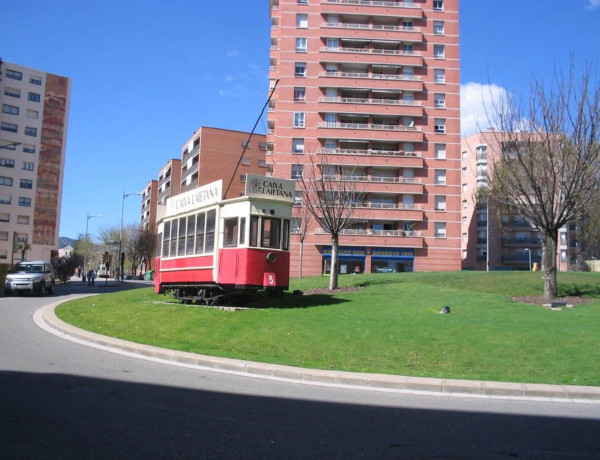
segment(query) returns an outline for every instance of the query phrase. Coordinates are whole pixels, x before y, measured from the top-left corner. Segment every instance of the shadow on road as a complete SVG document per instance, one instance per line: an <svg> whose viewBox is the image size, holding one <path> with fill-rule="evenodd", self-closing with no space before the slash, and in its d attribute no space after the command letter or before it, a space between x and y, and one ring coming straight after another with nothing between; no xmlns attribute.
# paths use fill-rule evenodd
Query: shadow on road
<svg viewBox="0 0 600 460"><path fill-rule="evenodd" d="M275 396L267 398L100 379L75 377L70 375L0 372L0 458L78 458L95 459L118 458L141 458L330 459L497 459L507 458L580 459L597 458L600 453L600 420L576 419L437 410L422 410L295 400Z"/></svg>

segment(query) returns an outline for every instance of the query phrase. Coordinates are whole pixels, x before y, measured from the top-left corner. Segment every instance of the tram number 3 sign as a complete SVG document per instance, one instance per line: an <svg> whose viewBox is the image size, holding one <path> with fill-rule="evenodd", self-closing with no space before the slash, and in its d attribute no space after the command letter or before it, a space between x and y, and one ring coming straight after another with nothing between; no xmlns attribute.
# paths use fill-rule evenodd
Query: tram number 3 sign
<svg viewBox="0 0 600 460"><path fill-rule="evenodd" d="M264 273L263 284L265 286L276 286L276 274L274 273Z"/></svg>

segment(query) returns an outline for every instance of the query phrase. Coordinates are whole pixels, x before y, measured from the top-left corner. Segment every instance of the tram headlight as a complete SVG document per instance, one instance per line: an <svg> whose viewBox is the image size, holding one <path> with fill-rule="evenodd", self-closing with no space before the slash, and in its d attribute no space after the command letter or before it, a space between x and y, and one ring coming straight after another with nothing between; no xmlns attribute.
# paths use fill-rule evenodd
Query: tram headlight
<svg viewBox="0 0 600 460"><path fill-rule="evenodd" d="M276 261L277 257L275 253L271 252L267 254L266 259L268 262L273 263Z"/></svg>

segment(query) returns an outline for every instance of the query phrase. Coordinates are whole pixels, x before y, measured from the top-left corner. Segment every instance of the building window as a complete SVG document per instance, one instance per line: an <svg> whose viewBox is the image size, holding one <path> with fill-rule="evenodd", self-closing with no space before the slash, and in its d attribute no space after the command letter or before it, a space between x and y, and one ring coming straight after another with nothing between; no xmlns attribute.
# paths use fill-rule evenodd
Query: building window
<svg viewBox="0 0 600 460"><path fill-rule="evenodd" d="M462 192L465 193L466 193L468 189L468 185L465 183L463 184L462 185Z"/></svg>
<svg viewBox="0 0 600 460"><path fill-rule="evenodd" d="M436 169L435 172L435 184L438 185L446 185L446 170L440 169Z"/></svg>
<svg viewBox="0 0 600 460"><path fill-rule="evenodd" d="M294 202L294 206L302 206L303 204L303 197L302 192L295 192Z"/></svg>
<svg viewBox="0 0 600 460"><path fill-rule="evenodd" d="M41 98L40 94L31 92L29 92L28 95L28 100L34 102L40 102Z"/></svg>
<svg viewBox="0 0 600 460"><path fill-rule="evenodd" d="M439 35L444 35L444 22L442 21L434 21L434 34Z"/></svg>
<svg viewBox="0 0 600 460"><path fill-rule="evenodd" d="M446 223L444 222L435 222L435 238L446 238Z"/></svg>
<svg viewBox="0 0 600 460"><path fill-rule="evenodd" d="M38 85L42 85L42 81L41 77L33 76L35 77L30 77L30 83L33 84Z"/></svg>
<svg viewBox="0 0 600 460"><path fill-rule="evenodd" d="M31 198L23 197L19 197L19 206L26 207L30 207L31 205Z"/></svg>
<svg viewBox="0 0 600 460"><path fill-rule="evenodd" d="M246 140L242 140L241 143L241 147L244 148L250 148L250 142Z"/></svg>
<svg viewBox="0 0 600 460"><path fill-rule="evenodd" d="M264 151L268 150L267 149L267 143L265 142L259 143L259 147L258 145L259 150Z"/></svg>
<svg viewBox="0 0 600 460"><path fill-rule="evenodd" d="M243 159L242 157L240 164L245 166L249 166L251 163L250 158L248 158L244 157Z"/></svg>
<svg viewBox="0 0 600 460"><path fill-rule="evenodd" d="M294 101L297 102L305 102L306 100L306 89L303 87L296 87L298 88L294 88Z"/></svg>
<svg viewBox="0 0 600 460"><path fill-rule="evenodd" d="M445 119L435 119L434 125L434 129L435 133L445 134L446 131L445 126Z"/></svg>
<svg viewBox="0 0 600 460"><path fill-rule="evenodd" d="M434 96L434 104L435 108L445 108L445 94L441 93L436 93Z"/></svg>
<svg viewBox="0 0 600 460"><path fill-rule="evenodd" d="M9 78L21 81L22 79L22 72L17 71L9 69L7 69L5 74L7 78Z"/></svg>
<svg viewBox="0 0 600 460"><path fill-rule="evenodd" d="M7 96L16 98L20 98L20 89L8 88L7 86L4 90L4 95Z"/></svg>
<svg viewBox="0 0 600 460"><path fill-rule="evenodd" d="M25 129L24 133L29 136L36 137L37 135L37 128L33 127L25 127Z"/></svg>
<svg viewBox="0 0 600 460"><path fill-rule="evenodd" d="M1 167L14 168L15 160L13 159L4 158L0 158L0 165Z"/></svg>
<svg viewBox="0 0 600 460"><path fill-rule="evenodd" d="M295 138L293 139L292 140L292 153L297 154L303 154L304 152L304 138Z"/></svg>
<svg viewBox="0 0 600 460"><path fill-rule="evenodd" d="M339 48L339 40L336 38L328 38L326 42L326 46L328 50L338 50Z"/></svg>
<svg viewBox="0 0 600 460"><path fill-rule="evenodd" d="M0 241L8 241L9 236L8 232L4 231L0 231Z"/></svg>
<svg viewBox="0 0 600 460"><path fill-rule="evenodd" d="M266 161L263 159L259 159L257 163L258 165L259 166L257 167L266 168L267 164L266 166Z"/></svg>
<svg viewBox="0 0 600 460"><path fill-rule="evenodd" d="M304 62L296 62L295 67L295 76L298 77L306 77L306 63Z"/></svg>
<svg viewBox="0 0 600 460"><path fill-rule="evenodd" d="M30 220L29 216L18 215L17 218L17 224L29 225Z"/></svg>
<svg viewBox="0 0 600 460"><path fill-rule="evenodd" d="M10 214L8 213L0 213L0 222L10 222Z"/></svg>
<svg viewBox="0 0 600 460"><path fill-rule="evenodd" d="M445 82L445 69L434 69L434 82L440 84L446 83Z"/></svg>
<svg viewBox="0 0 600 460"><path fill-rule="evenodd" d="M410 43L406 44L403 44L402 46L402 50L403 54L409 55L414 54L414 44Z"/></svg>
<svg viewBox="0 0 600 460"><path fill-rule="evenodd" d="M297 112L295 113L294 114L294 122L293 126L297 128L304 128L305 126L305 113L303 112Z"/></svg>
<svg viewBox="0 0 600 460"><path fill-rule="evenodd" d="M9 132L14 132L15 134L18 130L18 125L16 124L4 122L1 122L0 127L1 130Z"/></svg>
<svg viewBox="0 0 600 460"><path fill-rule="evenodd" d="M303 165L295 164L293 166L292 164L291 177L293 179L300 179L302 178L303 170Z"/></svg>
<svg viewBox="0 0 600 460"><path fill-rule="evenodd" d="M467 200L463 200L462 203L462 207L463 209L467 209L468 204Z"/></svg>
<svg viewBox="0 0 600 460"><path fill-rule="evenodd" d="M295 50L298 52L306 52L307 50L307 38L305 37L299 37L297 38L296 39L296 45Z"/></svg>
<svg viewBox="0 0 600 460"><path fill-rule="evenodd" d="M443 11L443 0L434 0L433 3L433 10L436 11Z"/></svg>
<svg viewBox="0 0 600 460"><path fill-rule="evenodd" d="M435 158L438 159L446 159L446 144L435 144Z"/></svg>
<svg viewBox="0 0 600 460"><path fill-rule="evenodd" d="M435 196L435 210L438 211L446 211L446 196Z"/></svg>
<svg viewBox="0 0 600 460"><path fill-rule="evenodd" d="M6 204L10 205L11 204L12 200L11 196L7 195L0 195L0 204Z"/></svg>
<svg viewBox="0 0 600 460"><path fill-rule="evenodd" d="M297 0L297 3L300 4L308 4L308 0Z"/></svg>
<svg viewBox="0 0 600 460"><path fill-rule="evenodd" d="M13 179L12 177L0 176L0 185L3 186L12 186L13 184Z"/></svg>
<svg viewBox="0 0 600 460"><path fill-rule="evenodd" d="M23 152L35 154L36 150L36 149L35 145L28 144L24 144L23 147Z"/></svg>
<svg viewBox="0 0 600 460"><path fill-rule="evenodd" d="M34 171L34 163L32 162L25 162L25 160L22 164L22 169L25 170L30 171Z"/></svg>
<svg viewBox="0 0 600 460"><path fill-rule="evenodd" d="M439 59L444 59L445 57L445 45L437 44L435 45L434 46L434 58Z"/></svg>
<svg viewBox="0 0 600 460"><path fill-rule="evenodd" d="M32 119L35 120L39 119L39 112L34 110L27 109L26 116L28 119Z"/></svg>
<svg viewBox="0 0 600 460"><path fill-rule="evenodd" d="M462 173L462 177L466 177L467 175L467 167L463 167L461 171Z"/></svg>
<svg viewBox="0 0 600 460"><path fill-rule="evenodd" d="M296 16L296 27L299 28L308 28L308 15L303 13L298 13Z"/></svg>
<svg viewBox="0 0 600 460"><path fill-rule="evenodd" d="M8 114L15 115L19 115L19 107L6 104L3 104L2 108L2 112Z"/></svg>
<svg viewBox="0 0 600 460"><path fill-rule="evenodd" d="M33 188L33 181L28 179L20 179L20 188L31 189Z"/></svg>

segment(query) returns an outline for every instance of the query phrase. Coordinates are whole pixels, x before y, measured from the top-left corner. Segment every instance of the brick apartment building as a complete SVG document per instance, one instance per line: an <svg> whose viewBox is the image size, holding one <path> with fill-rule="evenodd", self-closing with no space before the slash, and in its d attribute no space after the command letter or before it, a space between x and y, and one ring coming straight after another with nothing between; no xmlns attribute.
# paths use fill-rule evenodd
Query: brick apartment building
<svg viewBox="0 0 600 460"><path fill-rule="evenodd" d="M157 205L165 205L167 198L222 178L224 198L230 198L242 195L245 190L245 177L246 173L265 175L267 166L265 161L266 147L265 135L254 134L248 143L249 133L238 131L207 127L200 127L183 145L180 159L172 159L159 171L158 180L152 179L147 183L142 192L141 225L144 229L152 229L160 212Z"/></svg>
<svg viewBox="0 0 600 460"><path fill-rule="evenodd" d="M65 77L7 62L0 61L0 102L3 108L0 117L0 264L14 264L21 259L22 253L18 249L19 243L28 243L30 248L25 254L26 259L33 260L37 259L48 260L58 253L58 243L67 135L71 80Z"/></svg>
<svg viewBox="0 0 600 460"><path fill-rule="evenodd" d="M267 157L269 173L280 178L297 178L311 167L310 155L317 162L325 156L329 171L318 171L316 175L336 173L357 183L366 193L355 222L340 238L340 272L350 272L357 268L362 272L456 270L461 268L461 226L459 33L457 0L362 1L348 0L270 0L271 33L270 88L278 81L268 112ZM331 239L314 220L303 246L303 275L316 275L328 270ZM292 274L298 271L300 242L292 237Z"/></svg>

